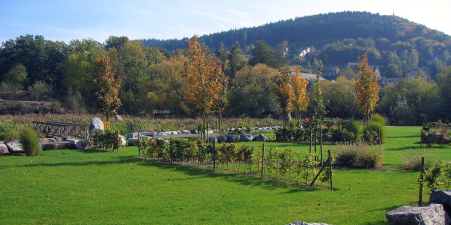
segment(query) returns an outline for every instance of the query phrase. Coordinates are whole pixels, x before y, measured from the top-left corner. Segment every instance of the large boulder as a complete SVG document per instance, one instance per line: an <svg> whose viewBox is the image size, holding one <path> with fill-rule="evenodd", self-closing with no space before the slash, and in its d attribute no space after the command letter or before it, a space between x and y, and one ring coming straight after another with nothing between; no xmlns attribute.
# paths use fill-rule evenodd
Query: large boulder
<svg viewBox="0 0 451 225"><path fill-rule="evenodd" d="M227 140L227 142L238 142L238 136L236 135L230 134L226 134Z"/></svg>
<svg viewBox="0 0 451 225"><path fill-rule="evenodd" d="M0 146L0 155L5 154L9 154L10 152L9 153L8 148L5 144L1 143Z"/></svg>
<svg viewBox="0 0 451 225"><path fill-rule="evenodd" d="M434 190L430 195L430 199L428 203L429 204L442 204L444 209L448 214L449 215L451 215L451 190L443 191L438 190Z"/></svg>
<svg viewBox="0 0 451 225"><path fill-rule="evenodd" d="M440 204L432 204L425 207L415 207L403 206L399 208L386 213L386 217L391 225L448 225L450 221L448 214L443 210L443 206Z"/></svg>
<svg viewBox="0 0 451 225"><path fill-rule="evenodd" d="M256 141L260 141L263 142L267 141L267 138L265 136L265 134L264 136L261 132L256 138Z"/></svg>
<svg viewBox="0 0 451 225"><path fill-rule="evenodd" d="M139 146L139 139L137 138L130 138L128 139L129 143L128 141L129 146Z"/></svg>
<svg viewBox="0 0 451 225"><path fill-rule="evenodd" d="M75 146L73 142L69 141L58 141L54 142L46 142L40 143L42 151L43 150L58 150L67 149L71 149L75 148Z"/></svg>
<svg viewBox="0 0 451 225"><path fill-rule="evenodd" d="M214 137L215 136L210 136L208 139L209 142L214 142L218 143L218 138Z"/></svg>
<svg viewBox="0 0 451 225"><path fill-rule="evenodd" d="M123 136L125 136L126 140L128 140L132 138L138 138L138 133L127 133Z"/></svg>
<svg viewBox="0 0 451 225"><path fill-rule="evenodd" d="M182 132L181 130L182 134L188 134L192 133L188 130L182 130Z"/></svg>
<svg viewBox="0 0 451 225"><path fill-rule="evenodd" d="M126 138L124 136L120 135L119 136L121 143L120 145L124 147L125 146L127 145L126 140Z"/></svg>
<svg viewBox="0 0 451 225"><path fill-rule="evenodd" d="M8 141L10 142L6 142L6 146L7 146L9 152L12 153L24 153L22 145L19 141Z"/></svg>
<svg viewBox="0 0 451 225"><path fill-rule="evenodd" d="M241 142L245 142L252 141L254 137L255 136L246 133L242 133L239 140Z"/></svg>
<svg viewBox="0 0 451 225"><path fill-rule="evenodd" d="M84 139L74 138L70 137L69 139L68 137L68 142L69 140L71 144L74 148L79 149L87 149L88 146L90 146L90 142L88 140Z"/></svg>
<svg viewBox="0 0 451 225"><path fill-rule="evenodd" d="M96 130L104 130L104 126L103 122L98 118L96 117L91 119L90 130L90 131L92 135L95 131Z"/></svg>
<svg viewBox="0 0 451 225"><path fill-rule="evenodd" d="M194 134L198 134L198 131L193 129L189 131L191 132L189 133Z"/></svg>
<svg viewBox="0 0 451 225"><path fill-rule="evenodd" d="M115 115L115 120L118 121L123 121L122 117L119 115Z"/></svg>
<svg viewBox="0 0 451 225"><path fill-rule="evenodd" d="M219 135L217 138L219 143L223 143L227 142L227 137L224 135Z"/></svg>

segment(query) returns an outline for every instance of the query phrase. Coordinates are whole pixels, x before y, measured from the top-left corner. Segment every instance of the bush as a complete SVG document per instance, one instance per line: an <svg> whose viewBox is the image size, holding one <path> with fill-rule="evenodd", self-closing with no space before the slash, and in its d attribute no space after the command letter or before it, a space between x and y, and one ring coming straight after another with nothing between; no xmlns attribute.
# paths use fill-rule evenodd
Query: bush
<svg viewBox="0 0 451 225"><path fill-rule="evenodd" d="M371 145L367 143L361 142L350 144L349 143L339 144L333 147L334 156L337 163L342 165L349 166L363 166L367 168L377 168L382 166L383 156L383 149L379 146Z"/></svg>
<svg viewBox="0 0 451 225"><path fill-rule="evenodd" d="M377 121L371 121L369 125L364 127L363 130L363 139L365 142L374 143L384 143L385 140L387 135L387 132L384 126L384 125ZM379 131L380 133L380 138L379 135Z"/></svg>
<svg viewBox="0 0 451 225"><path fill-rule="evenodd" d="M375 122L381 124L383 126L387 125L386 124L386 122L385 118L377 114L373 116L372 117L372 122Z"/></svg>
<svg viewBox="0 0 451 225"><path fill-rule="evenodd" d="M359 121L352 119L348 119L350 120L343 121L342 126L345 130L354 134L354 140L351 141L355 141L359 140L360 136L361 127Z"/></svg>
<svg viewBox="0 0 451 225"><path fill-rule="evenodd" d="M16 126L12 123L0 123L0 140L6 141L17 140L18 140L18 133L15 129ZM14 134L15 139L10 139L12 134L10 133L14 133L15 135Z"/></svg>
<svg viewBox="0 0 451 225"><path fill-rule="evenodd" d="M38 137L36 132L33 128L29 127L24 127L21 131L19 137L20 142L22 145L23 149L27 156L38 156L40 152L41 148Z"/></svg>
<svg viewBox="0 0 451 225"><path fill-rule="evenodd" d="M421 150L413 150L409 149L404 151L404 156L400 157L400 161L402 161L406 169L413 170L421 170L421 157L425 158L424 162L424 166L425 168L429 168L433 166L436 160L433 154L428 153L425 149Z"/></svg>

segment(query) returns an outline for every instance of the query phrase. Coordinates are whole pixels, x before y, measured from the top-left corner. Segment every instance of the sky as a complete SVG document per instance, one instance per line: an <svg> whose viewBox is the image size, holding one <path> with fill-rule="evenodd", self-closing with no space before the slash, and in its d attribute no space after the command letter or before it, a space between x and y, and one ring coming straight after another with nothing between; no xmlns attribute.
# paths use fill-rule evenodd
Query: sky
<svg viewBox="0 0 451 225"><path fill-rule="evenodd" d="M69 42L74 39L86 39L91 38L102 43L111 35L118 36L126 36L130 39L178 39L241 28L258 26L277 21L324 13L348 11L363 11L385 15L395 14L408 20L451 35L451 0L432 0L428 1L420 0L317 0L228 0L224 1L206 0L167 0L163 1L157 0L122 1L112 0L29 0L0 0L0 43L26 34L43 35L46 40Z"/></svg>

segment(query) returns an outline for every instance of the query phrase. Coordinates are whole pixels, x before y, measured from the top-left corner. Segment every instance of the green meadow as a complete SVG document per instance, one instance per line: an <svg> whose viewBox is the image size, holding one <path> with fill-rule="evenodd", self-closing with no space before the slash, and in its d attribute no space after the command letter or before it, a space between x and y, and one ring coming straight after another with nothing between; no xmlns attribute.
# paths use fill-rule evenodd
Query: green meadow
<svg viewBox="0 0 451 225"><path fill-rule="evenodd" d="M420 127L388 127L388 136L384 145L384 167L377 169L345 168L335 168L333 180L335 191L260 178L231 172L171 164L137 158L138 151L136 147L123 147L117 152L109 152L96 150L65 150L45 151L35 158L17 154L0 156L0 224L287 224L294 221L317 222L332 224L388 224L384 214L402 205L414 205L418 200L418 186L416 182L420 172L404 170L401 160L407 150L425 149L437 159L451 161L451 146L420 147ZM308 144L266 142L266 147L276 147L304 151L308 151ZM324 151L330 150L330 144L324 145ZM245 143L260 147L262 143ZM424 201L428 201L428 195L424 194Z"/></svg>

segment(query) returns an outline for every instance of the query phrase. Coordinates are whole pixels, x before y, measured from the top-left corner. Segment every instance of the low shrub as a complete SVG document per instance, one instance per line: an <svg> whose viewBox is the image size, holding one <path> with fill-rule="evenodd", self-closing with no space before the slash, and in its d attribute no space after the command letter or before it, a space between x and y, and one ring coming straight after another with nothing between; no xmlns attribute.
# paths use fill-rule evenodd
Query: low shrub
<svg viewBox="0 0 451 225"><path fill-rule="evenodd" d="M359 121L352 119L347 120L343 121L342 126L342 127L345 131L350 132L354 135L352 141L355 141L359 140L361 131L361 126Z"/></svg>
<svg viewBox="0 0 451 225"><path fill-rule="evenodd" d="M378 168L382 166L383 158L383 149L379 146L373 145L363 142L359 142L355 143L342 143L344 144L337 143L337 145L332 148L336 162L339 164L347 166L363 166L367 168Z"/></svg>
<svg viewBox="0 0 451 225"><path fill-rule="evenodd" d="M33 128L29 127L24 127L21 131L19 135L19 139L21 144L22 144L23 149L27 156L38 156L40 152L41 148L38 137L36 132Z"/></svg>
<svg viewBox="0 0 451 225"><path fill-rule="evenodd" d="M402 163L403 163L405 168L409 170L421 170L421 158L424 157L424 166L425 168L429 168L433 166L436 159L433 154L429 153L425 149L421 150L414 150L410 149L404 151L404 155L399 158Z"/></svg>
<svg viewBox="0 0 451 225"><path fill-rule="evenodd" d="M383 124L378 121L371 121L369 125L364 127L363 130L363 140L370 143L379 144L384 143L385 140L387 135L387 132Z"/></svg>
<svg viewBox="0 0 451 225"><path fill-rule="evenodd" d="M15 138L17 139L10 139L11 137L12 130L16 130L16 125L15 127L14 123L0 123L0 140L7 141L14 140L18 140L18 133L17 131L13 132L15 133Z"/></svg>

